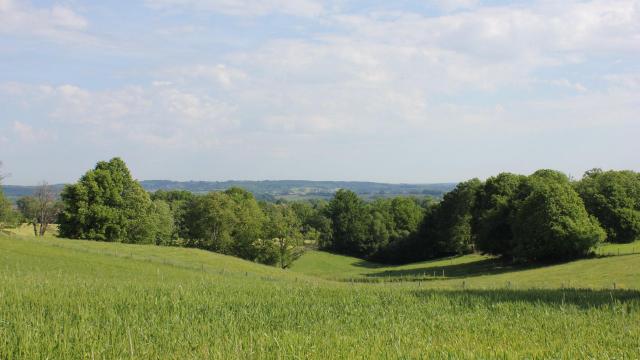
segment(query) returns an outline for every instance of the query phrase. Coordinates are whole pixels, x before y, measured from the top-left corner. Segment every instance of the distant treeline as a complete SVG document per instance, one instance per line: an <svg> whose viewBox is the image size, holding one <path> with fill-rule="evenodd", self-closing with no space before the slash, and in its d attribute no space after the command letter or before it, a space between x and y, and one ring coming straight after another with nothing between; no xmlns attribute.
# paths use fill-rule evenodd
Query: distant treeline
<svg viewBox="0 0 640 360"><path fill-rule="evenodd" d="M601 241L630 242L640 237L640 174L630 171L589 170L580 181L572 181L564 174L551 170L540 170L529 176L503 173L483 181L473 179L459 184L440 199L432 197L399 196L366 201L352 190L339 189L330 200L282 201L271 202L256 199L252 193L239 187L199 194L184 190L160 190L150 193L132 178L124 162L117 157L107 162L100 162L75 184L66 186L61 194L61 204L51 202L47 214L58 214L60 237L202 248L259 262L287 267L301 252L306 241L326 250L388 263L403 263L478 251L516 261L556 261L587 256ZM24 198L18 203L25 217L35 224L43 218L41 202Z"/></svg>
<svg viewBox="0 0 640 360"><path fill-rule="evenodd" d="M417 196L427 196L440 197L455 187L456 183L428 184L390 184L370 182L330 181L284 180L248 181L190 181L144 180L139 182L144 189L150 192L161 190L183 190L200 194L215 191L223 191L236 187L242 188L252 193L257 199L274 202L283 199L330 199L338 189L349 189L361 196L368 198L391 197L400 195ZM33 196L37 190L38 186L3 185L3 189L6 197L14 201L25 196ZM64 184L51 185L51 191L58 196L64 188Z"/></svg>

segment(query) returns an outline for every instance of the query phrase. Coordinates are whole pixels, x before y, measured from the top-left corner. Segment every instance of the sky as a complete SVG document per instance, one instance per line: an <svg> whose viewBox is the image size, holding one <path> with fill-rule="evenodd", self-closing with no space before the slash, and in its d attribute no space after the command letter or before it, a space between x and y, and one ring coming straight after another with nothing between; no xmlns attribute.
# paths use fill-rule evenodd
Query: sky
<svg viewBox="0 0 640 360"><path fill-rule="evenodd" d="M579 1L575 0L504 1L500 0L367 1L351 0L124 0L97 1L0 0L0 155L7 184L22 184L74 182L98 161L118 156L124 159L137 179L203 180L276 179L347 180L413 183L455 182L475 177L483 178L505 171L528 174L540 168L554 168L575 177L594 167L640 171L640 0Z"/></svg>

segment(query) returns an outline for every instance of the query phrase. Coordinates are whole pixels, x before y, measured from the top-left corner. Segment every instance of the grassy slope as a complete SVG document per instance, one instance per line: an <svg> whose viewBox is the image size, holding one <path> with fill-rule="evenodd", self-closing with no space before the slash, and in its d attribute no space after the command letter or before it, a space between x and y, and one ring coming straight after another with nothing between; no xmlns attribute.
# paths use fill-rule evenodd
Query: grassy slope
<svg viewBox="0 0 640 360"><path fill-rule="evenodd" d="M309 251L292 266L292 270L304 274L311 275L333 280L366 282L397 281L418 281L422 286L437 288L462 288L463 284L467 288L498 288L503 287L532 288L554 288L565 287L607 289L614 287L640 289L640 241L632 244L608 244L601 247L597 252L610 255L549 266L512 267L504 264L496 259L486 256L475 254L397 266L386 266L351 257L316 251Z"/></svg>
<svg viewBox="0 0 640 360"><path fill-rule="evenodd" d="M312 358L477 357L632 358L640 352L640 293L633 291L541 290L433 290L414 282L391 284L353 284L323 280L292 271L284 271L204 251L66 240L0 236L0 359L45 358L158 358L278 358L289 357ZM633 255L588 261L636 259L629 264L637 269L638 261ZM340 267L351 268L348 258L339 258ZM301 267L312 257L325 254L310 253L301 260ZM366 268L373 273L387 268Z"/></svg>

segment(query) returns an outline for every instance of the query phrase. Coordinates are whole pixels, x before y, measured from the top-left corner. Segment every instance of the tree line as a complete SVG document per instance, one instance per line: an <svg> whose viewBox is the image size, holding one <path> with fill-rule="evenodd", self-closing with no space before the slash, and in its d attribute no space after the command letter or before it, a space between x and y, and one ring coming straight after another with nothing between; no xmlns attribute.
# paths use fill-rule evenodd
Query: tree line
<svg viewBox="0 0 640 360"><path fill-rule="evenodd" d="M43 235L49 224L57 220L61 237L79 239L200 248L286 268L303 252L305 239L325 250L386 263L402 263L477 252L495 255L514 261L557 261L587 256L601 241L630 242L640 238L640 174L630 171L589 170L580 181L572 181L564 174L551 170L540 170L528 176L502 173L483 181L474 179L460 183L439 200L432 198L398 197L365 201L351 190L338 190L330 201L267 202L258 200L248 191L235 187L225 191L196 194L181 190L146 192L131 175L125 163L119 157L106 162L100 162L74 184L64 187L60 201L55 201L44 182L34 196L18 199L19 220L8 202L0 195L0 226L11 218L30 223L36 235Z"/></svg>
<svg viewBox="0 0 640 360"><path fill-rule="evenodd" d="M327 249L346 254L391 263L401 263L478 252L500 256L509 260L521 262L531 261L544 262L573 259L589 255L598 244L604 241L627 243L640 238L640 174L630 171L605 171L594 169L586 173L580 181L572 181L559 171L539 170L529 176L503 173L483 181L474 179L460 183L440 201L428 205L419 221L401 221L414 218L407 214L418 214L417 209L404 212L391 211L378 203L367 204L347 190L340 190L328 206L333 232L329 242L324 245ZM400 223L409 224L395 237L386 234L394 234ZM385 219L380 227L376 219Z"/></svg>

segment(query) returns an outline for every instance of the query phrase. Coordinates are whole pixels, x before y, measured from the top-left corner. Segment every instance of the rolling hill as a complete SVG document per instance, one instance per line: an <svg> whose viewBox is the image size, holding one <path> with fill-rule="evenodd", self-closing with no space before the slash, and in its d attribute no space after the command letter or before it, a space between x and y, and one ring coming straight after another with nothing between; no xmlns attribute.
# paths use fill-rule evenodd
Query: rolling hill
<svg viewBox="0 0 640 360"><path fill-rule="evenodd" d="M398 358L590 358L632 358L638 355L640 312L639 255L619 255L602 257L535 269L495 269L488 257L472 256L394 267L383 266L320 252L307 252L291 270L283 270L201 250L60 239L0 235L0 359L47 358L315 358L319 359ZM445 279L428 280L429 271L445 268ZM381 277L394 281L356 282L349 278ZM615 280L621 284L616 291L606 284ZM507 288L506 281L515 285Z"/></svg>

